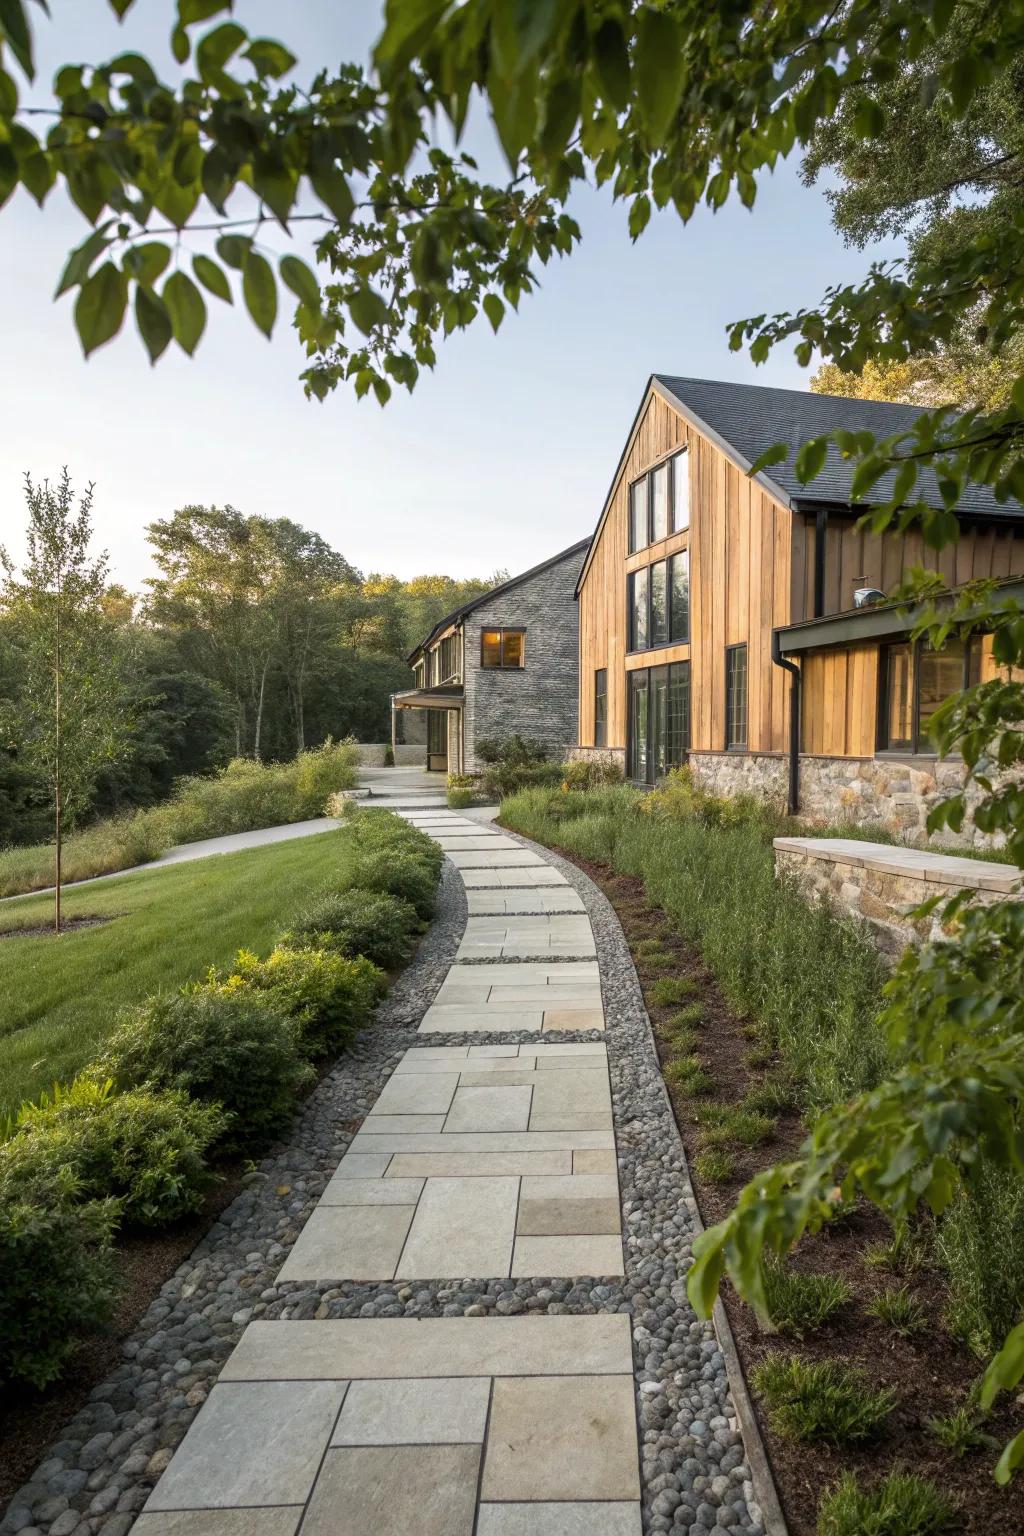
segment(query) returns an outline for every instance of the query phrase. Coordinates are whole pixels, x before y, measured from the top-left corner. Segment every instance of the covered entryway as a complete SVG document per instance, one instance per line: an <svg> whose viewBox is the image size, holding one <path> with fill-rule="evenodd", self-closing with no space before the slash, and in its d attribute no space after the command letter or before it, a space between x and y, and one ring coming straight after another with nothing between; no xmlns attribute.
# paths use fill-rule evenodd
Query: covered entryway
<svg viewBox="0 0 1024 1536"><path fill-rule="evenodd" d="M443 685L402 691L392 696L393 717L401 710L420 710L426 712L426 764L428 771L440 773L461 772L463 760L462 731L463 689L460 685Z"/></svg>

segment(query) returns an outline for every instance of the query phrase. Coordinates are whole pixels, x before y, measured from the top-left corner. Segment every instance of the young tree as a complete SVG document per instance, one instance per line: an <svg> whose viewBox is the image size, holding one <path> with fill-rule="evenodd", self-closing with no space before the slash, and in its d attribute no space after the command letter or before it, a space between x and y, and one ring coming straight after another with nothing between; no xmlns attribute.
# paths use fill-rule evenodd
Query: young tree
<svg viewBox="0 0 1024 1536"><path fill-rule="evenodd" d="M4 733L17 752L19 761L35 771L48 788L53 810L55 894L54 929L61 933L62 843L64 834L87 807L101 770L126 752L132 726L126 690L112 642L112 629L103 611L107 564L105 554L90 559L92 485L74 506L74 493L66 467L55 487L24 477L28 512L27 553L20 575L5 551L0 556L6 577L0 600L17 629L21 684L16 697L3 708Z"/></svg>

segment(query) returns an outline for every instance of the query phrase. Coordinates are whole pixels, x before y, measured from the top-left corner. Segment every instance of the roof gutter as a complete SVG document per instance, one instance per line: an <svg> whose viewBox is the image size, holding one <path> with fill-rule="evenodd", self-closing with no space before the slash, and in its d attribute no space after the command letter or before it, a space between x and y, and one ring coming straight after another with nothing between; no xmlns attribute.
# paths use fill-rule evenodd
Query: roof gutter
<svg viewBox="0 0 1024 1536"><path fill-rule="evenodd" d="M792 680L790 692L790 740L789 745L787 809L789 815L796 816L799 810L799 761L801 722L801 689L802 681L801 668L783 655L781 648L780 631L774 628L771 643L771 658L773 663L790 673Z"/></svg>

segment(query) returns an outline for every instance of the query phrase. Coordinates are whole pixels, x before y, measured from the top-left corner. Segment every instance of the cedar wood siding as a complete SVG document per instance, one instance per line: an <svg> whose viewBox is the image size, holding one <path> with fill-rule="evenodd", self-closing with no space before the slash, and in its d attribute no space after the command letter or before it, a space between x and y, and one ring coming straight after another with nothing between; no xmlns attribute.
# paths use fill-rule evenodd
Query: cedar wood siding
<svg viewBox="0 0 1024 1536"><path fill-rule="evenodd" d="M792 514L752 480L654 391L650 390L610 496L608 510L580 589L580 742L594 744L594 670L608 668L608 747L623 748L626 743L626 671L635 667L691 659L691 750L721 750L725 743L725 647L742 641L748 644L748 750L782 752L787 742L789 677L770 660L771 630L790 621ZM688 546L690 553L690 643L627 655L626 577L629 572ZM682 446L689 448L690 528L628 556L628 487L644 472Z"/></svg>

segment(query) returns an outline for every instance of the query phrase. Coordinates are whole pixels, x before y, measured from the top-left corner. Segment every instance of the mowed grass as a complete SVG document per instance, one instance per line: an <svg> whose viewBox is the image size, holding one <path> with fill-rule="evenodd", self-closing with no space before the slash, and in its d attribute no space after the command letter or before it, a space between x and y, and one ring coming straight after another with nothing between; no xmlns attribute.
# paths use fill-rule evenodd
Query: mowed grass
<svg viewBox="0 0 1024 1536"><path fill-rule="evenodd" d="M257 849L207 858L65 891L65 917L110 917L100 926L69 931L57 939L50 936L0 936L0 1123L20 1102L70 1077L91 1059L111 1029L118 1009L155 992L201 978L210 966L226 966L241 946L264 953L307 897L337 871L343 857L343 834L331 831ZM52 896L0 903L0 932L52 921Z"/></svg>

